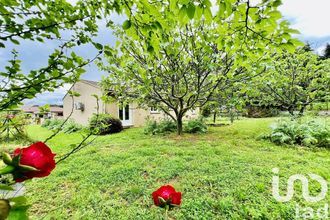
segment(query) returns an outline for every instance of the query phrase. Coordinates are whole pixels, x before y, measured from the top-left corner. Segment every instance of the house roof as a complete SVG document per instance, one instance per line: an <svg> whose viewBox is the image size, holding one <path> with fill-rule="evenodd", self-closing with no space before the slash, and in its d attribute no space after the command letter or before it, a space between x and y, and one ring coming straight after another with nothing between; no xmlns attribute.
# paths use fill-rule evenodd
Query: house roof
<svg viewBox="0 0 330 220"><path fill-rule="evenodd" d="M99 82L88 80L80 80L80 82L82 82L92 85L96 87L100 87Z"/></svg>
<svg viewBox="0 0 330 220"><path fill-rule="evenodd" d="M100 85L99 82L90 80L86 80L82 79L76 82L81 82L92 86L96 88L100 89ZM66 93L63 97L62 100L64 100L64 99L67 95L68 93L72 88L75 84L75 82Z"/></svg>
<svg viewBox="0 0 330 220"><path fill-rule="evenodd" d="M40 112L39 107L40 106L36 106L36 105L34 106L23 106L22 109L25 113L38 113ZM50 106L50 112L55 113L59 113L63 112L63 107L57 106Z"/></svg>

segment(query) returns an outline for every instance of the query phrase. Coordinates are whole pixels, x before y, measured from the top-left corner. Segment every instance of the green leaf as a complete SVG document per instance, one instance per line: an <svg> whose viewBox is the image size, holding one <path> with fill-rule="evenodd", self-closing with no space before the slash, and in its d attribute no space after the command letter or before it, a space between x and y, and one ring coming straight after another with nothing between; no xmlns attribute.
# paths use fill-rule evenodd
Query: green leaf
<svg viewBox="0 0 330 220"><path fill-rule="evenodd" d="M11 38L10 37L11 42L17 45L19 45L20 44L18 40Z"/></svg>
<svg viewBox="0 0 330 220"><path fill-rule="evenodd" d="M286 31L289 33L296 34L300 34L300 31L299 31L295 29L291 29L291 28Z"/></svg>
<svg viewBox="0 0 330 220"><path fill-rule="evenodd" d="M148 52L152 53L154 50L153 46L149 45L147 49Z"/></svg>
<svg viewBox="0 0 330 220"><path fill-rule="evenodd" d="M195 12L195 5L193 3L189 3L188 7L186 8L186 12L189 18L192 19L194 18Z"/></svg>
<svg viewBox="0 0 330 220"><path fill-rule="evenodd" d="M212 13L210 9L211 8L205 8L204 11L204 16L206 20L206 21L211 22L212 20Z"/></svg>
<svg viewBox="0 0 330 220"><path fill-rule="evenodd" d="M271 11L269 14L270 17L276 20L280 19L282 16L280 12L278 11Z"/></svg>
<svg viewBox="0 0 330 220"><path fill-rule="evenodd" d="M226 9L226 4L222 1L221 0L219 7L219 16L222 17L223 17Z"/></svg>
<svg viewBox="0 0 330 220"><path fill-rule="evenodd" d="M7 185L1 184L0 185L0 190L8 190L12 191L15 189L12 187Z"/></svg>
<svg viewBox="0 0 330 220"><path fill-rule="evenodd" d="M99 43L94 42L93 44L96 49L101 50L103 49L103 45Z"/></svg>
<svg viewBox="0 0 330 220"><path fill-rule="evenodd" d="M182 22L187 14L186 10L186 6L184 5L180 8L179 13L179 18Z"/></svg>
<svg viewBox="0 0 330 220"><path fill-rule="evenodd" d="M11 165L12 164L12 160L11 156L7 153L3 152L2 156L3 160L4 163L8 165Z"/></svg>
<svg viewBox="0 0 330 220"><path fill-rule="evenodd" d="M8 220L28 220L27 210L29 206L24 206L26 207L12 208L10 211L8 218Z"/></svg>
<svg viewBox="0 0 330 220"><path fill-rule="evenodd" d="M277 7L281 5L282 3L282 1L280 0L275 0L273 4L274 7Z"/></svg>
<svg viewBox="0 0 330 220"><path fill-rule="evenodd" d="M296 46L297 47L304 46L305 44L299 40L297 39L293 39L295 38L289 40L289 42L290 42Z"/></svg>
<svg viewBox="0 0 330 220"><path fill-rule="evenodd" d="M25 206L26 206L27 202L27 201L26 197L22 196L17 196L19 197L14 197L10 199L10 201L15 203L14 207Z"/></svg>
<svg viewBox="0 0 330 220"><path fill-rule="evenodd" d="M122 26L124 30L126 30L130 28L131 26L131 21L130 20L126 20L123 24Z"/></svg>

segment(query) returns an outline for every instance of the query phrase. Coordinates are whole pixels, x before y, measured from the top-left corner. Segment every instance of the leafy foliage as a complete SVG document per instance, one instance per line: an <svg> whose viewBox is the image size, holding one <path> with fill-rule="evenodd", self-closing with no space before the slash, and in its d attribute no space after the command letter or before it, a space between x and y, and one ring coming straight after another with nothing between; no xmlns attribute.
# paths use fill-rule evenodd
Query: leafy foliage
<svg viewBox="0 0 330 220"><path fill-rule="evenodd" d="M253 105L256 101L260 106L271 106L288 111L293 117L294 111L298 110L300 115L303 114L307 106L315 102L321 101L324 102L329 100L330 94L329 90L330 80L330 64L329 60L321 60L318 56L311 52L302 48L293 53L287 53L279 54L274 58L274 62L270 65L266 73L259 78L255 78L251 86L253 88L248 91L250 100Z"/></svg>
<svg viewBox="0 0 330 220"><path fill-rule="evenodd" d="M206 133L207 131L207 126L203 120L202 118L198 118L200 119L189 120L186 125L185 123L184 130L188 133Z"/></svg>
<svg viewBox="0 0 330 220"><path fill-rule="evenodd" d="M153 120L148 120L144 128L144 133L147 134L153 134L151 135L160 134L165 134L173 132L177 130L177 126L176 123L169 119L164 119L159 122L157 122Z"/></svg>
<svg viewBox="0 0 330 220"><path fill-rule="evenodd" d="M0 132L0 141L4 140L5 141L13 140L13 139L17 140L21 140L24 141L29 139L26 135L25 130L27 123L28 125L28 120L26 117L26 115L21 112L13 111L14 112L8 111L10 112L0 112L0 125L1 123Z"/></svg>
<svg viewBox="0 0 330 220"><path fill-rule="evenodd" d="M82 130L84 127L73 120L71 119L69 119L63 126L61 130L63 132L68 134L76 132ZM60 129L65 120L61 119L45 119L41 126L46 128L50 130L56 130Z"/></svg>
<svg viewBox="0 0 330 220"><path fill-rule="evenodd" d="M44 121L41 126L44 127L48 128L50 130L58 130L61 126L63 124L64 120L62 119L54 118L56 119L48 119L44 120Z"/></svg>
<svg viewBox="0 0 330 220"><path fill-rule="evenodd" d="M290 33L295 31L288 28L288 21L279 21L281 15L277 8L281 1L264 1L257 5L252 6L249 1L235 1L229 0L212 3L208 1L174 1L169 4L158 2L145 8L139 5L147 5L146 1L137 2L137 9L131 12L130 19L124 22L123 27L115 28L118 40L117 48L106 55L109 65L100 64L100 68L111 73L102 83L105 90L114 90L118 99L133 99L142 105L156 105L177 123L179 135L182 131L182 119L188 110L205 105L217 87L250 78L264 71L265 66L263 62L269 58L266 54L273 52L274 48L283 47L292 49L299 42L291 38ZM212 14L211 7L219 5L218 11ZM142 23L149 24L138 27Z"/></svg>
<svg viewBox="0 0 330 220"><path fill-rule="evenodd" d="M122 131L123 129L122 122L118 119L108 114L99 114L97 115L93 115L89 122L89 129L94 133L99 135L103 135L117 133Z"/></svg>
<svg viewBox="0 0 330 220"><path fill-rule="evenodd" d="M325 48L324 51L323 55L322 56L323 59L329 59L330 57L330 44L328 43L327 43Z"/></svg>
<svg viewBox="0 0 330 220"><path fill-rule="evenodd" d="M295 144L300 145L311 147L312 146L321 147L325 147L330 148L330 126L324 121L311 120L306 122L302 121L295 120L295 121L289 120L291 121L284 121L280 122L273 127L271 134L267 135L263 137L277 144L287 144L291 145Z"/></svg>
<svg viewBox="0 0 330 220"><path fill-rule="evenodd" d="M76 132L82 130L84 127L81 125L77 123L73 120L68 120L65 124L63 128L63 132L65 133L69 133L68 134Z"/></svg>
<svg viewBox="0 0 330 220"><path fill-rule="evenodd" d="M247 117L258 118L272 117L280 115L279 114L279 109L273 106L263 106L251 105L247 105L246 110L246 115Z"/></svg>
<svg viewBox="0 0 330 220"><path fill-rule="evenodd" d="M0 72L1 79L0 86L0 110L17 106L22 100L32 98L37 94L44 91L52 91L66 83L75 82L84 71L84 66L91 62L101 54L103 47L93 39L98 30L97 21L101 12L106 16L113 9L113 5L104 6L103 1L82 1L72 4L64 0L57 0L50 2L42 0L31 1L8 0L0 4L0 28L1 32L0 41L0 48L6 49L12 48L12 57L8 62L3 72ZM27 41L34 41L38 45L43 44L54 45L54 51L49 55L48 62L38 69L32 69L27 72L23 72L21 67L23 63L19 58L19 54L16 50L19 44ZM93 44L97 51L94 58L85 60L74 52L75 48L88 43Z"/></svg>

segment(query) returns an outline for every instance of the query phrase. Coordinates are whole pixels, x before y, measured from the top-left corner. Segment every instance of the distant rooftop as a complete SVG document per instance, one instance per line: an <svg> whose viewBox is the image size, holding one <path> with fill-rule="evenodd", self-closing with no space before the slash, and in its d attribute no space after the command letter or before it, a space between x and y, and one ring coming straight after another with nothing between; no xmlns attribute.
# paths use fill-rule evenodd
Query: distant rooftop
<svg viewBox="0 0 330 220"><path fill-rule="evenodd" d="M23 106L22 109L24 112L29 113L38 113L40 112L39 107L38 105L34 105L32 106ZM62 106L54 105L50 105L50 112L59 113L63 112L63 108Z"/></svg>
<svg viewBox="0 0 330 220"><path fill-rule="evenodd" d="M99 87L99 82L89 80L85 80L83 79L79 81L84 82L86 83L94 86Z"/></svg>

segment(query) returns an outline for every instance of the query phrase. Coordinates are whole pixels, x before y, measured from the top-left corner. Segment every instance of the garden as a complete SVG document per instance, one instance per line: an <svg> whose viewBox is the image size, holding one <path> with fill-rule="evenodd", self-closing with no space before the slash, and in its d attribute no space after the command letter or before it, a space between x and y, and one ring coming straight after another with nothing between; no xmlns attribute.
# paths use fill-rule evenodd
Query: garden
<svg viewBox="0 0 330 220"><path fill-rule="evenodd" d="M6 0L0 3L0 49L7 58L1 59L0 80L0 220L51 219L323 219L329 218L330 142L330 43L326 44L321 53L309 43L301 40L300 34L281 13L282 0L251 1L247 0L185 0L151 1L120 0L112 1L97 0L77 1L55 0L50 2L42 0ZM99 83L91 83L101 91L87 98L76 90L78 82L87 75L100 79ZM43 94L48 102L33 112L24 111L23 104L40 101ZM131 113L131 107L145 113L144 126L134 126L128 119L142 117ZM60 105L64 110L60 114L51 112L51 102L61 91ZM40 60L33 66L26 46L31 44ZM79 97L95 101L94 109L84 104ZM118 115L107 112L110 104L117 107ZM50 51L47 55L42 54L43 47Z"/></svg>
<svg viewBox="0 0 330 220"><path fill-rule="evenodd" d="M252 219L277 219L282 218L295 219L295 201L301 201L301 195L295 195L294 200L287 204L278 204L271 195L272 167L280 168L281 183L284 187L287 178L292 174L302 172L307 173L311 172L320 174L326 178L330 178L328 170L330 153L326 148L313 148L296 145L279 146L267 140L258 140L259 134L270 133L270 127L279 118L268 118L266 119L243 119L236 122L232 125L220 127L211 127L207 133L199 134L185 134L179 137L175 134L159 135L145 135L143 129L137 128L127 129L120 133L100 137L90 146L81 151L69 160L57 165L56 169L46 179L34 179L26 184L26 195L33 205L29 208L30 218L35 219L105 219L109 218L122 219L161 219L165 213L153 205L151 193L163 184L170 184L182 193L182 206L169 211L169 219L235 219L239 218ZM60 155L70 149L70 144L79 143L81 134L77 133L69 134L61 133L49 142L53 151ZM31 125L26 129L34 140L43 140L50 135L51 131L36 125ZM317 183L312 183L309 188L315 192L319 187ZM330 197L326 196L325 204L330 201ZM7 145L8 149L17 145Z"/></svg>

